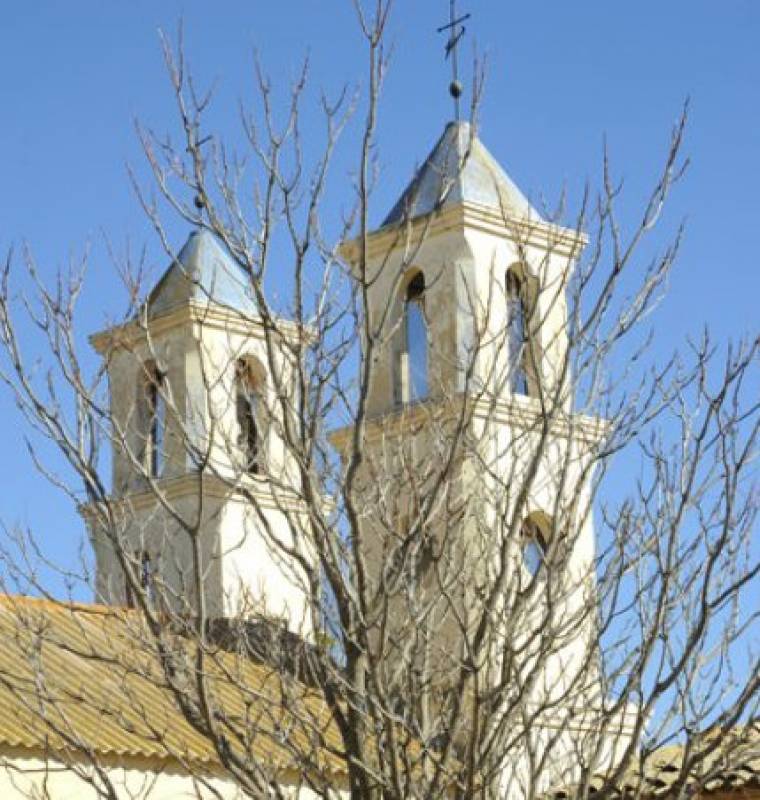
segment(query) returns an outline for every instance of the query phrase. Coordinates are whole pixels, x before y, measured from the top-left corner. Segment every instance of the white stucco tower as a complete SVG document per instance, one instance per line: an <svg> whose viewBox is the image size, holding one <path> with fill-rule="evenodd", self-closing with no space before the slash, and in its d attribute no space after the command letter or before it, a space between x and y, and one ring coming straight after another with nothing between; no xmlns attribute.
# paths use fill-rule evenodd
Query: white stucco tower
<svg viewBox="0 0 760 800"><path fill-rule="evenodd" d="M308 634L310 628L297 559L283 559L272 543L276 538L309 559L299 532L303 518L298 470L284 443L285 420L294 383L293 349L283 345L298 335L296 326L283 320L265 330L251 292L249 276L209 230L195 230L154 289L136 319L93 336L92 341L108 370L112 424L112 502L107 509L88 507L84 512L96 553L96 600L120 604L133 602L112 542L116 536L146 585L180 613L193 614L201 593L208 618L262 614L282 620L292 631Z"/></svg>
<svg viewBox="0 0 760 800"><path fill-rule="evenodd" d="M502 664L519 652L510 686L526 693L528 707L552 707L532 722L536 732L566 728L567 763L579 765L580 742L594 723L593 713L586 713L599 698L598 663L593 649L595 614L595 547L590 494L593 454L606 433L605 421L574 413L568 355L567 283L585 243L583 234L546 222L487 151L469 123L451 122L381 227L368 235L365 246L354 240L343 248L357 278L367 287L369 328L376 335L372 357L377 365L367 399L366 450L366 490L368 561L377 565L376 580L389 582L394 562L413 549L424 560L424 548L411 540L428 538L431 549L446 539L452 554L445 579L439 566L425 579L434 604L437 587L446 598L430 663L457 658L462 629L478 618L480 604L499 579L511 614L491 650L494 681L503 681ZM431 530L414 531L414 515L450 453L446 436L459 437L445 490L427 523ZM601 760L614 760L614 750L627 741L623 719ZM554 571L548 588L540 564L550 558L563 563L562 573ZM406 596L396 605L400 630L406 625L411 601ZM545 602L552 594L552 616L561 632L552 640ZM333 435L338 449L350 446L352 428ZM398 659L412 633L399 634Z"/></svg>

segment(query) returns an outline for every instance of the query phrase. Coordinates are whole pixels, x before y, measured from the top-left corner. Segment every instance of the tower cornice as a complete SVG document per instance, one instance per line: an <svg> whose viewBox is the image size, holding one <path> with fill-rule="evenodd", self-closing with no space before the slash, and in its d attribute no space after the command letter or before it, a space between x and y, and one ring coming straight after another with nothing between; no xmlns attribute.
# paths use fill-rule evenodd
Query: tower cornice
<svg viewBox="0 0 760 800"><path fill-rule="evenodd" d="M130 348L145 338L146 334L157 336L179 327L197 324L209 328L263 340L266 336L267 326L275 334L294 342L302 334L310 343L316 335L313 329L283 318L275 318L271 323L265 323L261 317L250 317L222 306L191 302L179 306L160 316L142 321L135 319L123 324L112 326L89 337L90 344L101 356L116 348Z"/></svg>
<svg viewBox="0 0 760 800"><path fill-rule="evenodd" d="M128 514L138 511L151 509L162 503L172 503L183 498L199 498L199 483L204 497L248 503L253 499L260 508L276 510L293 513L304 513L303 501L294 490L279 486L274 486L266 477L244 476L243 480L232 482L221 477L205 473L201 477L197 473L156 480L156 490L147 486L142 490L130 492L127 496L110 498L109 502L117 513ZM79 512L85 520L91 521L97 519L98 509L97 504L87 503L79 506Z"/></svg>
<svg viewBox="0 0 760 800"><path fill-rule="evenodd" d="M538 399L520 395L512 395L496 399L470 398L471 408L469 414L471 424L475 422L492 421L526 430L536 429L546 423L552 436L594 446L603 440L610 430L610 421L600 417L574 413L567 413L558 408L556 413L547 412ZM376 442L387 436L395 437L422 429L432 418L442 422L447 420L456 421L461 414L462 394L452 398L440 399L430 399L403 406L390 413L384 413L367 419L365 425L366 442ZM344 449L355 426L347 426L332 431L329 436L331 443L339 450Z"/></svg>
<svg viewBox="0 0 760 800"><path fill-rule="evenodd" d="M588 237L583 231L568 228L536 219L511 217L490 207L471 202L464 202L427 215L413 218L404 224L388 225L367 234L367 258L372 261L394 250L417 248L426 240L454 231L462 233L477 231L510 241L522 247L537 247L571 259L577 259L588 242ZM357 237L342 243L340 253L350 264L355 265L360 261L361 238Z"/></svg>

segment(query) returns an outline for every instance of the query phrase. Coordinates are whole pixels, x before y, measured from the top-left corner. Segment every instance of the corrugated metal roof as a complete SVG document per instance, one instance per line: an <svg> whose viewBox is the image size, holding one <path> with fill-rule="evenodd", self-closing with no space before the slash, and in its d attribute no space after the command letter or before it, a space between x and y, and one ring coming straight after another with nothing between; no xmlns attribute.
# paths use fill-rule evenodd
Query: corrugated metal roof
<svg viewBox="0 0 760 800"><path fill-rule="evenodd" d="M191 233L175 260L168 268L149 295L148 310L151 315L157 316L188 302L206 305L213 303L247 315L255 315L257 308L250 282L250 277L233 258L220 241L208 229L200 228Z"/></svg>
<svg viewBox="0 0 760 800"><path fill-rule="evenodd" d="M397 224L409 218L420 217L439 210L464 203L485 207L511 219L523 221L541 221L541 217L487 149L467 122L451 122L384 221L383 226Z"/></svg>
<svg viewBox="0 0 760 800"><path fill-rule="evenodd" d="M212 767L219 761L208 739L187 722L167 684L158 653L139 614L115 607L62 604L6 595L0 603L0 743L14 747L69 752L85 748L103 756L136 756ZM236 754L282 770L312 768L335 774L345 772L340 735L326 706L315 691L267 666L230 652L218 651L207 654L205 674L214 717ZM188 682L194 681L194 643L179 636L173 643L175 655L184 654Z"/></svg>

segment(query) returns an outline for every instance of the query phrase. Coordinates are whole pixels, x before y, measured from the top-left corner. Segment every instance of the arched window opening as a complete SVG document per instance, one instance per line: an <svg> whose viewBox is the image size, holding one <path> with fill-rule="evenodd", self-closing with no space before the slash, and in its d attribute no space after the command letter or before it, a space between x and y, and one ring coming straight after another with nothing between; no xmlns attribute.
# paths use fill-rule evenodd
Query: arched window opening
<svg viewBox="0 0 760 800"><path fill-rule="evenodd" d="M244 470L250 474L259 474L262 468L261 405L261 381L254 373L252 365L244 359L239 359L236 366L235 396L238 431L237 443L242 453L242 461Z"/></svg>
<svg viewBox="0 0 760 800"><path fill-rule="evenodd" d="M165 377L154 363L150 362L145 365L144 395L146 411L147 427L145 436L146 452L146 469L151 477L160 477L164 470L165 462L166 407L165 384Z"/></svg>
<svg viewBox="0 0 760 800"><path fill-rule="evenodd" d="M404 344L402 363L406 368L402 379L406 385L406 392L402 392L402 400L411 402L423 399L428 396L428 329L424 311L425 282L423 273L417 272L407 285L405 299L403 332Z"/></svg>
<svg viewBox="0 0 760 800"><path fill-rule="evenodd" d="M526 289L525 282L514 268L510 268L506 275L506 289L508 337L508 348L510 379L510 387L512 392L525 395L529 394L528 369L529 348L527 326L526 301Z"/></svg>
<svg viewBox="0 0 760 800"><path fill-rule="evenodd" d="M401 586L410 598L415 595L435 561L434 540L424 521L420 517L420 512L418 498L414 498L412 504L397 512L394 527L396 538L393 548L390 552L386 568L386 579L394 592Z"/></svg>
<svg viewBox="0 0 760 800"><path fill-rule="evenodd" d="M521 530L523 563L530 576L534 577L538 574L545 562L547 550L547 543L544 531L535 516L531 516L523 521Z"/></svg>
<svg viewBox="0 0 760 800"><path fill-rule="evenodd" d="M143 550L135 553L134 559L138 572L137 576L140 587L146 594L149 604L155 605L156 601L156 584L155 565L150 555L147 551ZM130 608L135 608L137 604L135 596L133 592L131 583L127 579L126 584L126 605Z"/></svg>

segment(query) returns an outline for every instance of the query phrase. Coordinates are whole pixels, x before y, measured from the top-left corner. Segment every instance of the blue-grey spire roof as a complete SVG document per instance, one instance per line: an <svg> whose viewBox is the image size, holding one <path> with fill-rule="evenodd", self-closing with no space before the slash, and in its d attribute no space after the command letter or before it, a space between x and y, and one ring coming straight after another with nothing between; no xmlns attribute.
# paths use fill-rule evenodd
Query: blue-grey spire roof
<svg viewBox="0 0 760 800"><path fill-rule="evenodd" d="M407 218L413 218L463 203L469 203L490 208L513 219L541 220L540 216L485 147L467 122L451 122L396 204L383 222L383 226L397 224Z"/></svg>
<svg viewBox="0 0 760 800"><path fill-rule="evenodd" d="M235 261L227 250L210 231L201 228L192 232L175 260L166 271L151 292L148 299L148 308L151 315L156 316L176 307L190 303L220 305L247 315L255 314L257 309L248 275Z"/></svg>

